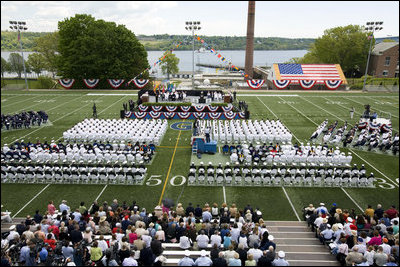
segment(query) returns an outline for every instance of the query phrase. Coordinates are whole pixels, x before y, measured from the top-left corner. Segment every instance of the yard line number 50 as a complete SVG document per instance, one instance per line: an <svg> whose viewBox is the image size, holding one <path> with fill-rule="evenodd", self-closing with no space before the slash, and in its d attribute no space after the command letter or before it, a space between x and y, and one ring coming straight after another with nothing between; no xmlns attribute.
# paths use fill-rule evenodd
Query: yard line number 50
<svg viewBox="0 0 400 267"><path fill-rule="evenodd" d="M176 175L170 179L170 184L173 186L181 186L185 184L186 182L186 177L185 177L181 175ZM161 184L162 183L162 179L160 179L161 175L152 175L147 179L146 184L148 186L157 186Z"/></svg>

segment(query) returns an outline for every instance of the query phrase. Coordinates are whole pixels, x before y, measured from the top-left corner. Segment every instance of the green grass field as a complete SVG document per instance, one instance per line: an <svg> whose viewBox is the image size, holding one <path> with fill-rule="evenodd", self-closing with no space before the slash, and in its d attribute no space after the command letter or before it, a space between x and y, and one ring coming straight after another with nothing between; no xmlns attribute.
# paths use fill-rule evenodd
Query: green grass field
<svg viewBox="0 0 400 267"><path fill-rule="evenodd" d="M152 165L148 166L148 174L144 185L93 185L1 184L1 198L2 210L11 211L14 216L20 217L33 214L36 209L45 211L49 200L54 200L57 207L64 198L74 210L83 200L88 208L95 199L111 202L115 197L121 202L125 199L129 204L135 199L140 206L152 210L161 199L167 197L180 202L185 206L190 202L202 205L206 202L221 204L225 202L229 205L235 202L241 209L247 204L260 208L266 220L297 220L301 215L301 209L310 203L317 204L324 201L329 206L334 202L343 208L365 209L367 204L375 205L380 203L386 208L390 205L399 205L399 159L395 156L351 149L353 154L353 163L365 165L368 172L372 172L379 178L375 189L339 188L250 187L210 187L188 186L186 180L191 158L190 140L191 131L180 131L169 128L155 157ZM242 91L237 94L238 98L248 103L252 119L280 119L287 126L294 136L292 142L306 142L319 124L326 119L331 123L338 119L340 127L346 119L352 125L358 121L359 116L363 111L363 105L369 103L372 110L391 112L393 130L399 132L399 95L390 93L304 92L268 92ZM1 90L1 114L14 113L24 110L43 110L47 112L52 126L23 130L1 131L1 145L13 143L17 139L28 141L59 139L64 131L92 115L92 104L96 103L99 118L118 118L122 104L130 99L137 100L136 91L96 91L98 93L111 95L87 95L95 91L31 91ZM349 111L352 106L357 110L354 119L350 120Z"/></svg>

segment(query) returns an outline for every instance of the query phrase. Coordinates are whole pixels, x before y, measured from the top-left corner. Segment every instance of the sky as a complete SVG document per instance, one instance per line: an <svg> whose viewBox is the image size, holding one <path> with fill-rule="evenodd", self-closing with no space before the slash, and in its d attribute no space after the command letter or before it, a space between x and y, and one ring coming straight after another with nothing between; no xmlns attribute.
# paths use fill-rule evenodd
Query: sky
<svg viewBox="0 0 400 267"><path fill-rule="evenodd" d="M247 28L247 19L248 1L242 1L86 1L1 1L1 30L8 30L10 20L27 22L28 31L39 32L51 32L57 30L57 22L78 14L90 14L97 19L123 24L137 35L170 34L189 34L184 25L186 21L201 21L201 30L196 33L201 36L245 36ZM383 29L375 34L376 38L391 36L399 36L399 1L274 1L256 1L255 10L255 37L315 38L322 36L325 29L352 24L363 25L369 21L384 21Z"/></svg>

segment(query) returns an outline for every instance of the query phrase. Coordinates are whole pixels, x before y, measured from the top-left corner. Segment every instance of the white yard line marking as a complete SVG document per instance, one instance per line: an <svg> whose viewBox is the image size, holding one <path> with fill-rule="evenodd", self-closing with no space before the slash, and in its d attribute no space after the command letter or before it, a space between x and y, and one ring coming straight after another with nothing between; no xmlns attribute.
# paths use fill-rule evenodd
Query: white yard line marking
<svg viewBox="0 0 400 267"><path fill-rule="evenodd" d="M357 103L364 106L365 104L362 103L351 99L347 99L353 102ZM399 117L394 115L390 112L387 113L391 113L391 116L396 118L400 118ZM388 111L380 110L379 111L387 112ZM345 98L345 99L347 98L343 97L341 98ZM360 114L361 114L363 113L358 113ZM355 112L357 113L359 112Z"/></svg>
<svg viewBox="0 0 400 267"><path fill-rule="evenodd" d="M302 221L301 220L290 199L284 187L282 185L282 189L291 206L298 220L298 221Z"/></svg>
<svg viewBox="0 0 400 267"><path fill-rule="evenodd" d="M37 131L43 129L45 129L45 127L41 127L27 134L22 137L16 139L11 143L15 143L17 140L21 140ZM85 105L80 108L73 111L59 118L54 121L53 122L53 123L64 118L65 117L66 117L75 112L85 107L90 104L92 103L89 103Z"/></svg>
<svg viewBox="0 0 400 267"><path fill-rule="evenodd" d="M107 187L108 185L107 183L103 188L101 192L99 194L94 201L98 201L99 198ZM93 203L88 210L89 211L90 211L93 205Z"/></svg>
<svg viewBox="0 0 400 267"><path fill-rule="evenodd" d="M318 126L320 125L316 123L308 117L303 113L296 108L292 105L288 103L285 104L288 104L290 106L302 115L309 120L314 124L317 126Z"/></svg>
<svg viewBox="0 0 400 267"><path fill-rule="evenodd" d="M378 101L377 100L379 101L379 99L375 99L369 96L364 96L364 97L374 101ZM397 103L389 102L392 103L388 105L390 105L395 107L396 108L400 108L395 106L395 105L399 105L399 103ZM379 97L381 96L377 96L375 97Z"/></svg>
<svg viewBox="0 0 400 267"><path fill-rule="evenodd" d="M394 181L390 178L384 174L371 164L363 158L356 153L353 149L349 148L350 151L359 158L370 166L386 178L392 182L395 186L399 187L399 184Z"/></svg>
<svg viewBox="0 0 400 267"><path fill-rule="evenodd" d="M400 186L391 179L387 176L381 172L368 162L357 154L353 149L349 148L348 148L349 150L363 161L369 165L385 177L391 181L398 187ZM337 118L343 121L345 121L335 115L329 112L323 108L319 107L321 109ZM313 103L307 100L305 101L307 101L313 104Z"/></svg>
<svg viewBox="0 0 400 267"><path fill-rule="evenodd" d="M225 186L223 186L223 191L224 203L228 203L226 201L226 197Z"/></svg>
<svg viewBox="0 0 400 267"><path fill-rule="evenodd" d="M359 206L356 202L350 195L350 193L349 195L347 191L344 191L346 190L342 187L340 187L342 190L354 204L358 207L361 212L365 212L364 211L361 207L362 206Z"/></svg>
<svg viewBox="0 0 400 267"><path fill-rule="evenodd" d="M334 114L332 114L332 113L328 111L323 108L322 108L319 106L310 101L305 98L301 98L303 99L315 106L322 110L323 110L327 113L335 117L344 122L345 120L342 119Z"/></svg>
<svg viewBox="0 0 400 267"><path fill-rule="evenodd" d="M289 96L290 97L297 97L300 95L294 94L283 95L275 94L237 94L237 96L266 96L281 97L279 96L285 97Z"/></svg>
<svg viewBox="0 0 400 267"><path fill-rule="evenodd" d="M130 94L114 93L108 93L110 94L102 93L89 93L85 95L88 96L137 96L137 94Z"/></svg>
<svg viewBox="0 0 400 267"><path fill-rule="evenodd" d="M37 97L33 97L35 98L31 98L25 99L21 101L11 103L8 105L2 105L2 108L7 108L5 107L16 105L16 104L31 100L32 100Z"/></svg>
<svg viewBox="0 0 400 267"><path fill-rule="evenodd" d="M18 211L16 212L12 218L15 218L17 214L18 214L28 205L38 196L46 189L51 185L49 184L48 184L38 193L27 203Z"/></svg>
<svg viewBox="0 0 400 267"><path fill-rule="evenodd" d="M256 96L259 101L274 115L278 120L279 118L266 104L257 96ZM292 136L296 139L299 144L301 143L299 139L295 136L293 132L291 132ZM289 126L284 125L287 127Z"/></svg>

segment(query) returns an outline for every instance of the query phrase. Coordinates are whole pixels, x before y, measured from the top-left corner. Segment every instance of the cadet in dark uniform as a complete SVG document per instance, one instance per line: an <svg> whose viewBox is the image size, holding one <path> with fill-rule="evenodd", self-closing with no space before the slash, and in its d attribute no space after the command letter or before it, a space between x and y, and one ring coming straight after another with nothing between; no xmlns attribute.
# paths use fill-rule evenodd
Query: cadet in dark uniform
<svg viewBox="0 0 400 267"><path fill-rule="evenodd" d="M95 103L94 102L93 109L93 117L97 119L97 111Z"/></svg>

